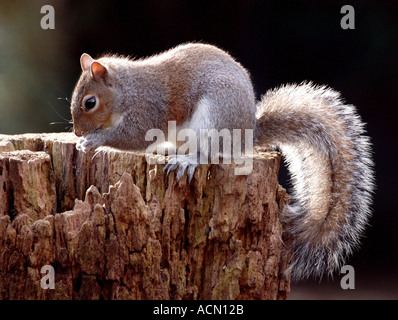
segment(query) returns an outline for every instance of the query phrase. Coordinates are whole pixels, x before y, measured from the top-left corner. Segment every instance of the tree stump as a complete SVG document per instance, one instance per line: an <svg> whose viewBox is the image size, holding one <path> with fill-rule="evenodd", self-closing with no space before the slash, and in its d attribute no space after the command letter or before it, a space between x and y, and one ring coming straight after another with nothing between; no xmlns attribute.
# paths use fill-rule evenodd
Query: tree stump
<svg viewBox="0 0 398 320"><path fill-rule="evenodd" d="M290 256L283 246L282 226L279 220L279 211L288 201L287 193L278 184L280 154L276 152L260 152L255 155L252 173L246 176L234 174L234 165L221 164L201 165L197 168L192 182L188 185L186 175L176 182L175 174L165 175L162 164L148 164L144 154L105 149L96 153L82 153L75 148L77 138L71 132L50 134L0 135L0 299L285 299L289 293L290 279L284 276Z"/></svg>

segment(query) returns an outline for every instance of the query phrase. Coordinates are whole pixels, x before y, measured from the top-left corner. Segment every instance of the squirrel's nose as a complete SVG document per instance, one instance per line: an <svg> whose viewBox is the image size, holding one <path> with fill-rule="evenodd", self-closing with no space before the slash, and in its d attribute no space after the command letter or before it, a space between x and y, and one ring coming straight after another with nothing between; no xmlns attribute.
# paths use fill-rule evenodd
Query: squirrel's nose
<svg viewBox="0 0 398 320"><path fill-rule="evenodd" d="M76 130L74 127L74 132L76 136L81 137L82 135L82 131L80 130Z"/></svg>

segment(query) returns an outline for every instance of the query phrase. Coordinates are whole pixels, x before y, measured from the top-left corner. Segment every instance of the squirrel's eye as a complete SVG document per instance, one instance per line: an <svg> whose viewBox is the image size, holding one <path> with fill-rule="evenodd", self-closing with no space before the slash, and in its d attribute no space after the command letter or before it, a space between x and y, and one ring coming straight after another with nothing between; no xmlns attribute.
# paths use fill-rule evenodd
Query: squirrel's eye
<svg viewBox="0 0 398 320"><path fill-rule="evenodd" d="M87 99L84 103L84 107L86 110L90 110L94 108L96 106L97 102L95 97L91 97Z"/></svg>

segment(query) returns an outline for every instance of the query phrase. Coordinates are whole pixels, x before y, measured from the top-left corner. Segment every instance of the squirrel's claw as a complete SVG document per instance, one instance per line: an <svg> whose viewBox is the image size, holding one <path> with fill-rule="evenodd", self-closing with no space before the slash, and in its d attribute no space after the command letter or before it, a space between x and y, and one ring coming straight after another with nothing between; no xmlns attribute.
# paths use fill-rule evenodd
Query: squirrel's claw
<svg viewBox="0 0 398 320"><path fill-rule="evenodd" d="M76 144L76 149L83 152L87 152L90 148L90 146L88 145L86 140L85 137L80 137Z"/></svg>
<svg viewBox="0 0 398 320"><path fill-rule="evenodd" d="M103 145L103 141L101 140L101 136L95 133L90 133L85 136L81 137L80 137L76 145L76 149L83 152L87 152L90 150L94 150Z"/></svg>
<svg viewBox="0 0 398 320"><path fill-rule="evenodd" d="M179 180L184 174L187 169L187 174L189 184L190 183L193 177L196 167L198 166L197 159L196 155L171 155L170 154L168 163L166 165L163 170L167 175L171 173L173 171L177 171L176 180Z"/></svg>

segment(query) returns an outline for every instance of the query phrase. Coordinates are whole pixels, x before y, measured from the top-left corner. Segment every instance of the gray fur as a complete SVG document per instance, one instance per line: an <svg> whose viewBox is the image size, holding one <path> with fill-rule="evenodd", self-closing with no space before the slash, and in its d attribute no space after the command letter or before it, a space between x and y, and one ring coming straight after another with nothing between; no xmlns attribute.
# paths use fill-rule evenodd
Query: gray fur
<svg viewBox="0 0 398 320"><path fill-rule="evenodd" d="M295 235L293 246L294 254L292 263L289 271L296 280L311 276L320 277L326 272L330 274L341 267L346 257L359 245L359 240L367 224L374 185L373 163L371 159L371 148L370 139L364 135L364 127L354 107L343 103L338 93L328 88L304 83L300 85L288 85L267 93L259 104L257 115L257 138L259 144L279 146L286 158L293 183L293 204L285 208L283 214L287 227L285 231Z"/></svg>

